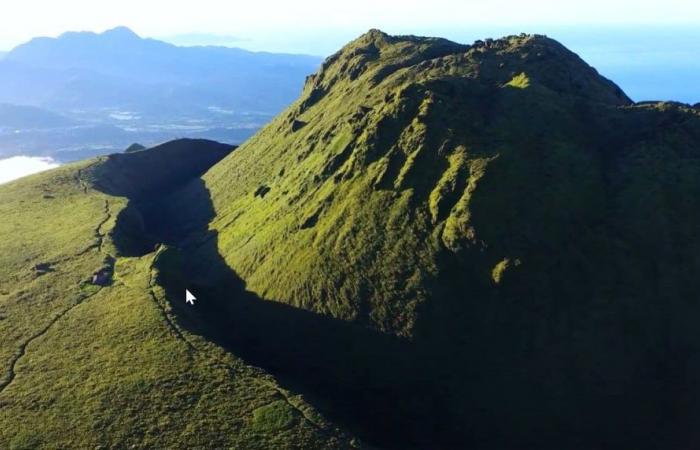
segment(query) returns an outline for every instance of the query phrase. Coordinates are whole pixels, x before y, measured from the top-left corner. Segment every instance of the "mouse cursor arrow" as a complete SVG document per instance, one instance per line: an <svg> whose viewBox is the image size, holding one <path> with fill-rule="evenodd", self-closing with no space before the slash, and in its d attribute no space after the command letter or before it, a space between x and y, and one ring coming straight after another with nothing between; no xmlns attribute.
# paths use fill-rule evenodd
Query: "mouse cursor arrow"
<svg viewBox="0 0 700 450"><path fill-rule="evenodd" d="M186 289L185 296L186 303L192 304L193 306L196 299L196 298L190 291Z"/></svg>

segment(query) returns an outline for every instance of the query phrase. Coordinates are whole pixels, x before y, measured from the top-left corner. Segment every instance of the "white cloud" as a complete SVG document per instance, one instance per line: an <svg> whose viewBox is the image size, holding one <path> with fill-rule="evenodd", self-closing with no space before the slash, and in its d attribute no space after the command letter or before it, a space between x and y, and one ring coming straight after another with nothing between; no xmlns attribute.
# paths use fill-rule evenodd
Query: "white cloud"
<svg viewBox="0 0 700 450"><path fill-rule="evenodd" d="M52 158L34 157L20 156L16 156L5 159L0 159L0 184L4 183L32 174L60 166Z"/></svg>

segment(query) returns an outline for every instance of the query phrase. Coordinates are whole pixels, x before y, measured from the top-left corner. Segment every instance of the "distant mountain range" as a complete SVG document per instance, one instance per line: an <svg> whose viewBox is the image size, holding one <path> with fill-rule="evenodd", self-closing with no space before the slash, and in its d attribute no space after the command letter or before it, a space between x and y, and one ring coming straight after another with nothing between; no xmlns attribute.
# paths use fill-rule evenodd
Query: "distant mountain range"
<svg viewBox="0 0 700 450"><path fill-rule="evenodd" d="M179 47L152 39L143 39L127 28L121 27L98 34L88 32L66 33L57 38L36 38L12 50L5 56L0 72L0 101L60 108L111 107L132 108L155 112L165 109L189 110L193 107L205 109L214 106L274 114L293 100L298 94L305 76L315 71L320 62L319 58L308 56L260 53L225 47Z"/></svg>
<svg viewBox="0 0 700 450"><path fill-rule="evenodd" d="M47 129L77 125L76 122L67 117L37 107L29 106L23 106L8 104L0 104L0 130L6 128L13 130L18 128L25 129Z"/></svg>
<svg viewBox="0 0 700 450"><path fill-rule="evenodd" d="M128 28L120 27L98 34L87 32L68 32L56 38L36 38L10 51L0 61L0 103L33 106L57 112L83 123L115 126L132 134L141 133L114 144L117 149L132 141L151 143L185 134L200 137L211 129L229 130L208 136L228 141L244 139L294 100L300 92L306 76L316 70L321 61L320 57L256 52L224 47L180 47L153 39L143 39ZM16 151L45 150L44 146L27 148L20 142L7 143L0 135L0 157L10 147ZM99 146L112 142L108 139L99 139ZM0 129L9 125L0 121Z"/></svg>

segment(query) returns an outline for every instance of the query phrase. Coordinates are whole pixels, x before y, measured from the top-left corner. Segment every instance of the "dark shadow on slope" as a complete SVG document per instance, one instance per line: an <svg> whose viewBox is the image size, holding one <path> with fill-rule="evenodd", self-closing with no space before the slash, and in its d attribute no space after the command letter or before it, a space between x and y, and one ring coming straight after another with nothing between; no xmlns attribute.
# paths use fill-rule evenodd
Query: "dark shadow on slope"
<svg viewBox="0 0 700 450"><path fill-rule="evenodd" d="M244 281L228 267L218 250L218 235L207 227L215 213L208 190L201 179L196 178L180 191L163 190L133 201L120 216L114 239L121 254L143 254L151 252L158 242L174 246L159 258L159 283L164 286L180 325L221 345L235 355L275 375L283 386L303 395L327 417L369 443L387 448L472 448L476 449L529 448L653 448L669 435L663 400L677 398L678 394L666 391L664 383L642 382L607 397L593 399L596 389L585 377L579 380L575 357L591 354L605 363L607 355L615 355L605 342L584 352L571 348L562 340L560 354L533 353L523 332L541 320L546 311L529 307L525 299L538 297L520 292L483 302L486 291L476 292L483 281L464 278L459 261L447 260L439 265L449 269L432 289L439 301L431 302L444 310L435 312L430 324L441 324L443 340L426 341L423 347L370 329L261 298L246 290ZM445 299L449 292L471 292L473 306L464 307L462 298ZM193 291L199 299L194 307L184 303L184 288ZM677 440L666 440L665 448L678 448ZM514 283L520 287L536 283L536 279ZM516 302L502 302L503 298L513 298ZM571 299L584 294L568 293ZM619 385L630 385L625 378Z"/></svg>
<svg viewBox="0 0 700 450"><path fill-rule="evenodd" d="M181 189L191 181L200 177L210 168L233 151L235 147L230 145L202 139L180 139L165 143L149 149L130 153L112 154L90 168L88 174L95 188L109 195L125 197L129 199L127 207L121 211L111 237L122 256L137 256L152 252L158 243L169 242L173 239L169 230L180 229L169 225L168 220L153 220L157 213L161 213L173 193ZM208 205L208 197L206 202L195 202L187 213L191 216L199 205ZM172 216L177 218L177 212L171 212ZM197 227L202 225L198 222Z"/></svg>
<svg viewBox="0 0 700 450"><path fill-rule="evenodd" d="M647 429L626 428L639 423L629 405L638 400L621 392L615 401L588 398L589 389L583 382L579 391L569 389L577 372L566 372L565 360L534 359L514 343L524 343L517 333L528 328L527 323L509 323L505 311L500 312L506 323L488 322L484 318L500 316L476 304L468 314L460 306L439 320L445 328L445 339L428 341L420 345L357 325L260 297L246 290L245 282L232 271L218 251L218 234L207 227L215 212L207 189L201 179L194 179L183 191L134 204L121 223L126 224L131 213L135 216L132 236L126 228L119 243L133 246L119 249L152 251L157 242L172 246L158 257L159 283L164 289L180 326L222 346L233 354L275 376L283 387L301 394L325 416L369 444L385 448L463 448L486 449L521 448L616 448L632 443L637 448L654 448L654 443L638 439ZM473 292L479 280L462 280L463 273L447 274L445 280L461 280L461 290ZM198 299L194 306L185 305L184 289L192 291ZM469 340L455 341L463 328L472 330ZM654 417L653 412L639 410L640 417ZM456 261L446 261L444 267L457 267ZM435 295L441 295L439 286L434 286ZM552 377L561 372L562 381Z"/></svg>
<svg viewBox="0 0 700 450"><path fill-rule="evenodd" d="M245 284L228 266L218 252L218 234L208 230L208 224L215 214L208 191L201 179L194 179L186 188L171 194L165 192L132 200L119 217L113 238L119 254L135 256L150 253L162 242L172 247L158 257L159 282L165 289L179 325L220 345L251 364L261 367L278 378L283 387L302 394L327 417L367 442L387 448L411 448L454 447L453 434L444 429L448 421L441 413L447 393L438 391L433 377L437 371L428 355L419 356L419 350L410 342L370 330L361 326L261 298L245 290ZM194 307L184 304L184 291L187 287L199 298Z"/></svg>
<svg viewBox="0 0 700 450"><path fill-rule="evenodd" d="M202 139L177 139L140 152L111 154L89 169L89 175L96 189L110 195L127 197L131 200L139 200L147 197L154 198L161 197L183 186L193 179L199 177L215 164L234 150L235 146Z"/></svg>
<svg viewBox="0 0 700 450"><path fill-rule="evenodd" d="M214 214L208 191L201 180L194 180L181 195L176 210L166 203L154 203L144 210L144 222L150 234L178 248L167 249L158 259L159 283L164 287L180 325L217 343L248 363L262 368L274 375L284 387L301 394L328 418L367 442L386 448L431 448L447 437L440 412L444 399L435 390L429 358L418 356L416 348L410 342L370 330L365 327L261 298L246 290L244 282L228 266L218 252L217 233L207 230L208 221ZM195 306L185 305L183 292L187 288L199 298ZM440 447L453 446L443 441ZM180 209L186 203L187 210Z"/></svg>

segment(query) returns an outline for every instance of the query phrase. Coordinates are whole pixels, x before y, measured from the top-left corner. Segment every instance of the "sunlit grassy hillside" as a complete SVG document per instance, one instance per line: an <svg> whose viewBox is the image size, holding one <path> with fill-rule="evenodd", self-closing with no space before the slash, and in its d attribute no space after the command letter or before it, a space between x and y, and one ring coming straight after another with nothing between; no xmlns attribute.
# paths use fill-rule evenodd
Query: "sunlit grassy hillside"
<svg viewBox="0 0 700 450"><path fill-rule="evenodd" d="M178 141L149 150L86 161L28 177L0 187L0 407L0 449L189 448L337 448L346 446L348 441L299 396L280 387L270 375L249 365L199 336L180 327L169 302L184 302L184 293L168 300L160 283L158 263L167 247L152 248L137 256L125 256L113 237L130 200L168 190L195 177L232 150L228 146L204 141ZM92 284L92 274L102 268L111 275L107 286Z"/></svg>
<svg viewBox="0 0 700 450"><path fill-rule="evenodd" d="M0 393L0 446L121 447L339 448L357 444L330 422L372 446L401 449L544 449L697 448L700 413L700 333L700 110L680 103L634 103L616 85L557 42L544 36L521 35L463 45L436 38L391 36L373 29L331 56L308 81L299 99L235 152L212 143L185 141L63 168L0 187L0 333L5 364ZM102 288L87 281L100 268L112 281ZM200 296L196 308L184 305L185 287Z"/></svg>
<svg viewBox="0 0 700 450"><path fill-rule="evenodd" d="M700 374L696 359L700 341L694 325L700 318L700 235L700 113L688 105L665 103L634 104L619 88L557 42L546 37L523 35L462 45L439 39L389 35L372 30L330 57L308 82L298 101L234 153L212 168L203 178L215 211L209 233L216 236L216 252L254 295L334 320L350 322L406 342L406 372L357 354L348 365L363 374L354 385L360 393L374 388L365 409L395 403L398 413L384 422L387 443L399 436L421 446L472 442L478 448L596 448L667 442L686 446L700 393L694 381ZM345 361L322 364L331 378L343 379ZM208 240L201 254L212 254ZM381 354L381 346L366 344ZM325 338L330 348L338 342Z"/></svg>

